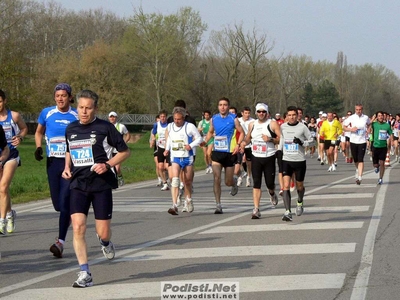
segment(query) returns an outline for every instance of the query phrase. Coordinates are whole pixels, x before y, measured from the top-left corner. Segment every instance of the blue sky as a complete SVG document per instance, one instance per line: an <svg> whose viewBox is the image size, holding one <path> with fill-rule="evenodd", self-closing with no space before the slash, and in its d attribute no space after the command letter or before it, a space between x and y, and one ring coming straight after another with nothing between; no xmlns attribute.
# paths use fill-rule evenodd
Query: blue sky
<svg viewBox="0 0 400 300"><path fill-rule="evenodd" d="M145 13L150 13L154 12L166 14L176 13L180 7L189 6L200 13L201 19L208 25L209 30L205 37L206 39L212 30L222 30L225 26L243 23L245 30L251 30L254 26L260 31L266 33L271 42L275 43L273 54L279 56L282 52L284 56L289 54L310 56L314 61L323 60L335 62L338 52L342 51L347 57L348 64L354 64L361 65L366 63L383 65L400 76L400 67L398 30L400 26L400 2L396 0L375 1L371 0L272 0L177 0L171 1L149 0L57 0L64 8L77 10L102 8L107 11L111 11L122 17L128 17L133 15L133 10L141 5Z"/></svg>

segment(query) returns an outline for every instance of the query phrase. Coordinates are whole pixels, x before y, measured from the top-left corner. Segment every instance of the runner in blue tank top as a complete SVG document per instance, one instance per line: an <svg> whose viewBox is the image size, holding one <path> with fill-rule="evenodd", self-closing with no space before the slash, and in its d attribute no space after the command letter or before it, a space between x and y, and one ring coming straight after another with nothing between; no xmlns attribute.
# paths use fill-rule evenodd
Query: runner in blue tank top
<svg viewBox="0 0 400 300"><path fill-rule="evenodd" d="M16 211L11 209L11 200L9 188L17 167L20 165L19 151L16 149L26 135L28 131L27 127L21 116L18 112L12 111L6 108L7 101L5 93L0 89L0 124L3 128L10 152L9 157L1 161L2 166L0 169L0 183L3 192L0 192L0 234L10 234L14 232L15 228Z"/></svg>
<svg viewBox="0 0 400 300"><path fill-rule="evenodd" d="M46 143L46 155L47 157L46 166L51 197L54 209L60 213L59 220L59 232L55 243L51 245L50 250L55 257L61 258L63 253L64 243L70 223L69 196L70 198L69 181L61 177L65 166L65 153L66 149L65 134L66 127L72 122L78 120L78 115L75 109L70 106L73 101L71 86L65 83L60 83L55 87L54 92L55 106L44 108L41 112L38 119L38 126L35 133L35 141L36 145L35 158L39 161L43 159L42 139L44 135Z"/></svg>

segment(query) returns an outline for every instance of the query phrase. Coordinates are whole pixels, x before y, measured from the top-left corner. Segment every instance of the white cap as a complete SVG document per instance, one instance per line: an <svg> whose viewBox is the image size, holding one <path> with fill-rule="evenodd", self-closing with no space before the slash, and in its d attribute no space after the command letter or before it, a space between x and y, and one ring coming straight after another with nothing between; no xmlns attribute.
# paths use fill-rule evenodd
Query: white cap
<svg viewBox="0 0 400 300"><path fill-rule="evenodd" d="M320 110L319 115L323 114L323 111L321 111Z"/></svg>
<svg viewBox="0 0 400 300"><path fill-rule="evenodd" d="M110 112L108 116L110 117L113 116L117 117L118 116L116 112L112 111L113 112Z"/></svg>
<svg viewBox="0 0 400 300"><path fill-rule="evenodd" d="M263 103L258 103L256 106L256 111L261 110L263 110L267 112L268 114L268 105Z"/></svg>
<svg viewBox="0 0 400 300"><path fill-rule="evenodd" d="M280 116L280 113L277 113L274 115L279 116Z"/></svg>
<svg viewBox="0 0 400 300"><path fill-rule="evenodd" d="M322 117L327 117L327 114L326 113L322 113Z"/></svg>

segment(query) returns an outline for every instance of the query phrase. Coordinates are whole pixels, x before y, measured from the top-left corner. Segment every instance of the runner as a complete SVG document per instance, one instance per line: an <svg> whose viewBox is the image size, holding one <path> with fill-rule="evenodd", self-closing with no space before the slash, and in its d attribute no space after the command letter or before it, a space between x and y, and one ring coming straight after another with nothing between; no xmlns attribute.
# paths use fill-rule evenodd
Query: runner
<svg viewBox="0 0 400 300"><path fill-rule="evenodd" d="M186 111L184 108L178 107L174 107L173 114L174 122L168 124L166 132L167 142L164 155L170 155L171 167L171 193L173 205L167 212L173 215L178 215L179 178L181 172L183 172L185 188L185 200L184 207L182 211L191 213L194 209L191 193L192 188L193 176L194 153L193 149L201 144L202 139L196 126L185 121Z"/></svg>
<svg viewBox="0 0 400 300"><path fill-rule="evenodd" d="M383 178L385 170L385 163L388 147L388 139L391 140L393 139L393 133L391 127L388 123L383 121L383 112L379 110L376 114L376 122L373 118L371 121L371 125L373 137L373 164L375 168L375 173L379 173L378 185L381 185L383 182Z"/></svg>
<svg viewBox="0 0 400 300"><path fill-rule="evenodd" d="M250 187L251 185L252 170L251 169L252 153L251 146L249 145L248 144L244 150L244 159L247 167L246 170L247 174L246 183L246 187ZM254 120L251 116L251 111L250 107L245 106L242 111L242 117L239 118L239 122L243 129L245 136L247 135L249 131L248 127L249 127L250 122L254 121Z"/></svg>
<svg viewBox="0 0 400 300"><path fill-rule="evenodd" d="M113 201L112 189L118 188L118 182L113 167L129 157L130 151L120 134L112 124L96 117L98 106L98 95L90 90L84 90L77 94L77 108L79 120L68 125L66 132L67 150L66 148L65 168L62 176L70 181L71 194L70 199L70 208L73 231L73 241L75 253L80 267L77 280L73 283L73 287L84 288L93 285L92 276L89 269L87 248L85 237L87 225L87 218L90 207L92 204L95 218L95 228L104 256L111 261L115 256L115 249L111 240L111 224ZM112 157L113 147L119 152Z"/></svg>
<svg viewBox="0 0 400 300"><path fill-rule="evenodd" d="M66 149L65 130L70 123L78 120L78 112L70 106L73 101L72 90L69 84L61 83L54 88L54 98L56 105L45 108L41 111L38 120L38 125L35 134L35 142L36 146L35 155L36 160L41 161L43 157L42 141L44 135L46 143L46 169L52 203L55 211L60 212L58 226L58 235L54 244L50 245L50 251L56 258L62 258L66 237L71 220L70 215L70 199L69 180L64 179L62 175L65 165L65 153Z"/></svg>
<svg viewBox="0 0 400 300"><path fill-rule="evenodd" d="M231 187L231 194L232 196L236 195L238 191L237 182L234 178L234 164L239 148L239 144L244 140L244 134L243 130L234 114L229 113L230 100L224 97L218 100L218 109L219 113L214 115L211 120L210 129L205 139L206 144L214 135L214 146L212 154L212 164L214 179L214 192L216 203L216 207L215 214L222 214L223 212L221 204L221 176L222 168L225 168L225 184ZM239 140L236 140L234 133L235 128L240 133Z"/></svg>
<svg viewBox="0 0 400 300"><path fill-rule="evenodd" d="M207 135L210 125L211 113L208 109L203 112L203 119L199 122L198 127L198 129L202 137L204 137ZM204 160L207 167L206 170L206 174L210 173L211 175L212 171L212 163L211 156L213 139L212 137L209 142L203 146Z"/></svg>
<svg viewBox="0 0 400 300"><path fill-rule="evenodd" d="M249 124L248 130L249 134L247 134L244 140L241 144L242 149L251 142L252 160L253 190L253 198L254 208L252 214L252 219L259 219L261 215L259 208L262 193L261 190L262 178L263 176L269 192L271 204L275 207L278 202L278 198L275 192L275 176L276 170L275 157L276 150L275 145L279 144L280 136L280 127L278 123L270 118L267 105L263 103L258 103L256 106L257 120L253 121Z"/></svg>
<svg viewBox="0 0 400 300"><path fill-rule="evenodd" d="M306 171L306 163L304 147L309 145L312 140L310 132L306 126L298 121L297 114L297 108L293 106L289 106L287 109L287 114L288 122L283 124L281 127L281 137L279 147L283 152L283 158L282 162L284 187L283 192L283 199L286 210L282 218L283 221L292 221L291 205L290 181L293 174L295 174L297 192L298 196L296 211L296 216L301 216L304 210L303 205L303 199L305 191L304 184L303 185Z"/></svg>
<svg viewBox="0 0 400 300"><path fill-rule="evenodd" d="M319 131L320 135L324 137L324 150L326 151L329 167L327 172L336 171L336 167L334 163L334 152L337 140L340 136L342 132L342 126L338 120L334 118L332 112L327 112L327 119L322 124Z"/></svg>
<svg viewBox="0 0 400 300"><path fill-rule="evenodd" d="M110 123L112 123L120 133L122 136L126 144L130 140L131 136L128 130L125 125L119 122L117 122L117 118L118 116L116 112L112 111L108 115ZM124 181L120 164L115 165L115 167L117 175L118 183L119 187L123 186L124 185ZM115 149L114 149L113 151L113 155L117 154Z"/></svg>
<svg viewBox="0 0 400 300"><path fill-rule="evenodd" d="M0 234L10 234L14 232L15 228L16 211L12 209L10 190L10 186L16 170L21 164L19 154L17 148L21 143L28 132L28 129L20 114L18 112L12 111L6 108L7 101L6 94L0 89L0 124L2 127L7 140L9 151L9 156L6 158L1 155L2 161L0 171L0 184L1 188L0 195Z"/></svg>
<svg viewBox="0 0 400 300"><path fill-rule="evenodd" d="M353 157L356 169L356 184L359 185L361 184L364 167L364 158L366 150L366 140L368 136L367 132L370 125L369 117L363 114L363 106L360 104L355 104L355 113L346 119L343 123L345 131L350 132L350 148L352 157Z"/></svg>

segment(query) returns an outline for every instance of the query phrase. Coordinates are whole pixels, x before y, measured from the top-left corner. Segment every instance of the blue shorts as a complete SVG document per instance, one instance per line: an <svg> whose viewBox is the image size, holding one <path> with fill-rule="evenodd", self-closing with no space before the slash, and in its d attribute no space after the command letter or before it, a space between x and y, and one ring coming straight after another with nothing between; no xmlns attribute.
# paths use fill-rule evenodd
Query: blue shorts
<svg viewBox="0 0 400 300"><path fill-rule="evenodd" d="M112 189L107 189L102 191L96 192L88 192L77 189L71 189L70 194L70 214L78 213L82 213L87 216L92 203L95 219L98 220L108 220L112 218L113 201L112 196Z"/></svg>
<svg viewBox="0 0 400 300"><path fill-rule="evenodd" d="M194 160L193 156L189 156L191 157L187 157L179 158L180 157L173 158L172 162L170 163L174 163L179 165L181 169L185 168L187 166L192 166L194 162Z"/></svg>

